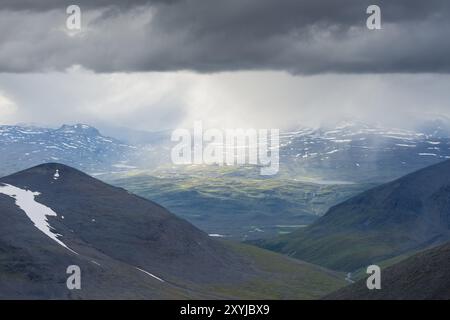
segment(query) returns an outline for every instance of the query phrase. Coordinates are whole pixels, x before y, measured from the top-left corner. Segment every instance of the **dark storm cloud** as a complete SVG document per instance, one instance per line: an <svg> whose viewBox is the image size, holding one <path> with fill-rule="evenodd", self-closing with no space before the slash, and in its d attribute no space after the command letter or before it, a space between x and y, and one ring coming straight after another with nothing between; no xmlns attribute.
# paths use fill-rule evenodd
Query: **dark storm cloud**
<svg viewBox="0 0 450 320"><path fill-rule="evenodd" d="M141 5L157 3L165 3L169 4L179 0L126 0L122 1L100 0L29 0L2 0L0 4L2 10L11 10L34 11L44 11L63 8L74 4L87 9L110 7L128 8Z"/></svg>
<svg viewBox="0 0 450 320"><path fill-rule="evenodd" d="M147 1L70 1L82 8L87 25L80 35L70 36L63 32L65 1L24 1L2 0L0 15L0 71L25 72L57 69L61 70L77 64L98 72L131 71L161 71L185 69L206 72L237 70L284 70L295 74L340 73L382 73L401 72L410 73L425 72L450 73L450 18L450 1L444 0L419 1L415 0L387 0L383 1L349 0L345 1L327 0L229 0L223 1L201 0ZM369 4L378 4L382 10L382 30L371 31L365 27L367 15L365 11Z"/></svg>

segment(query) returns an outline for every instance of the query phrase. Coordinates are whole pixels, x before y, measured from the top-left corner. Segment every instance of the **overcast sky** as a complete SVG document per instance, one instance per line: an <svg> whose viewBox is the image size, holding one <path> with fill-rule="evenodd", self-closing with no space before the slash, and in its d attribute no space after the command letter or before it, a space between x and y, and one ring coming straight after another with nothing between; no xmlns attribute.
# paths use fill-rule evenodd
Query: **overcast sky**
<svg viewBox="0 0 450 320"><path fill-rule="evenodd" d="M122 126L150 130L190 126L195 119L203 120L212 126L281 128L294 126L300 123L312 125L347 118L370 119L395 125L408 122L424 113L450 115L450 0L391 0L385 1L345 0L230 0L114 1L0 0L0 123L33 122L52 125L79 122ZM78 33L66 29L67 4L78 4L82 11L82 29ZM371 3L381 6L382 30L369 30L366 26L366 9Z"/></svg>

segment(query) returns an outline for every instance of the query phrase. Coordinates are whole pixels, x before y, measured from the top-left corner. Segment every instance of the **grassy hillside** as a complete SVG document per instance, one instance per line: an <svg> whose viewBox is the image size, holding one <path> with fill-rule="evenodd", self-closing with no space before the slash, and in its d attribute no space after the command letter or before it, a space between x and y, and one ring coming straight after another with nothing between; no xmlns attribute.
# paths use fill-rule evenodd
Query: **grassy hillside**
<svg viewBox="0 0 450 320"><path fill-rule="evenodd" d="M287 235L268 240L257 242L260 246L287 254L297 258L328 267L332 269L350 272L378 261L385 260L396 256L423 249L450 239L450 175L450 161L446 162L415 172L400 179L364 192L330 209L327 214L310 226Z"/></svg>
<svg viewBox="0 0 450 320"><path fill-rule="evenodd" d="M251 261L254 268L260 271L259 275L241 284L236 284L225 286L217 286L211 289L215 292L227 296L245 299L317 299L346 285L344 280L345 276L343 273L335 272L314 265L246 244L226 241L225 244L233 251Z"/></svg>
<svg viewBox="0 0 450 320"><path fill-rule="evenodd" d="M313 263L337 270L346 271L350 272L364 266L400 253L402 247L395 245L402 240L391 232L381 233L369 233L371 234L344 232L327 235L321 234L312 229L302 231L296 232L294 236L289 235L269 240L257 241L257 244L274 251L279 251L299 259L304 259Z"/></svg>
<svg viewBox="0 0 450 320"><path fill-rule="evenodd" d="M382 269L381 276L381 290L368 290L366 284L366 280L363 279L350 286L341 289L326 297L326 299L361 299L366 300L377 299L400 300L404 299L409 300L442 299L446 300L450 299L450 279L448 275L450 268L450 243L420 252L389 267Z"/></svg>

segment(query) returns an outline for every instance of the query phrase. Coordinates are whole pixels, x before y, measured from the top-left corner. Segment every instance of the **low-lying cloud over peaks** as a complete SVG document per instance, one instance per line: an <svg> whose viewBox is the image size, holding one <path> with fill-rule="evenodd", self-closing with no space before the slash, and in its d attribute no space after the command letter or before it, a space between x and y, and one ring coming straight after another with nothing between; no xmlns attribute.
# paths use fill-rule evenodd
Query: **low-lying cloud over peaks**
<svg viewBox="0 0 450 320"><path fill-rule="evenodd" d="M406 127L414 125L414 120L423 119L425 112L450 117L450 75L417 74L413 75L342 75L294 76L280 72L232 72L213 74L201 74L190 72L96 74L82 70L72 70L66 73L12 74L0 74L0 123L33 122L57 127L64 123L86 123L96 126L108 125L153 131L177 128L191 128L194 121L201 120L206 127L223 128L269 128L291 129L304 125L311 126L338 122L345 119L360 120L366 122L376 122L395 127Z"/></svg>
<svg viewBox="0 0 450 320"><path fill-rule="evenodd" d="M199 0L145 1L70 1L42 0L38 1L2 0L0 7L0 72L15 72L24 73L67 69L76 64L97 72L173 71L188 70L203 72L246 70L279 70L297 74L348 73L450 73L450 42L448 38L450 27L450 2L445 0L394 0L376 1L382 11L382 30L370 30L366 28L366 9L373 1L359 0L338 1L332 0L233 0L221 1ZM66 29L66 7L70 4L80 5L82 12L82 30L75 34Z"/></svg>

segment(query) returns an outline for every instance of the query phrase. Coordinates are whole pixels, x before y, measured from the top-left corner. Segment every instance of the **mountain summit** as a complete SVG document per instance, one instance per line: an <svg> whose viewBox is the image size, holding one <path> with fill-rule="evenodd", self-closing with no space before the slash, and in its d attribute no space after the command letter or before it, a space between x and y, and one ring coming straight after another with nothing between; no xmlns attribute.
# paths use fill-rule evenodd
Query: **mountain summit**
<svg viewBox="0 0 450 320"><path fill-rule="evenodd" d="M53 210L57 214L47 218L50 225L61 237L69 247L82 255L85 245L93 246L109 256L167 277L176 276L191 280L213 280L224 277L232 277L229 266L237 263L236 259L228 254L221 244L214 242L204 233L183 220L178 218L157 204L129 193L123 189L112 187L77 170L61 164L49 163L26 170L1 179L0 184L13 186L19 190L31 190L35 195L35 200ZM219 272L207 276L205 271L213 269Z"/></svg>
<svg viewBox="0 0 450 320"><path fill-rule="evenodd" d="M68 133L76 133L74 132L82 133L86 133L94 135L101 135L99 131L95 128L91 126L85 124L81 124L69 125L63 124L58 130L58 131L62 131Z"/></svg>

